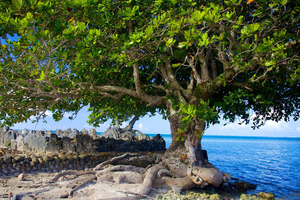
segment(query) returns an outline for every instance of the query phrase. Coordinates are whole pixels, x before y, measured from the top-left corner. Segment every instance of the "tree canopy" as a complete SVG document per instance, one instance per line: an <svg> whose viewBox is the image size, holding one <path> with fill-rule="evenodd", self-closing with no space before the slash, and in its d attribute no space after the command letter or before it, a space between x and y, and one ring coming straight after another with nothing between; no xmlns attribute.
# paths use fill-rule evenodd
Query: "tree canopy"
<svg viewBox="0 0 300 200"><path fill-rule="evenodd" d="M28 120L32 116L42 116L48 110L52 111L54 119L58 120L62 118L64 112L71 112L75 114L85 105L92 111L88 121L96 126L110 118L121 120L127 120L134 115L141 116L148 114L162 113L165 117L180 114L183 128L187 127L195 118L205 121L206 125L217 123L222 118L232 121L238 118L248 123L252 112L255 116L253 127L259 127L266 120L289 120L291 116L295 120L299 119L300 99L299 83L300 79L299 55L300 47L299 22L300 5L299 1L280 0L230 0L224 1L208 0L133 0L121 1L99 0L14 0L0 2L0 35L1 39L0 62L0 121L8 125Z"/></svg>

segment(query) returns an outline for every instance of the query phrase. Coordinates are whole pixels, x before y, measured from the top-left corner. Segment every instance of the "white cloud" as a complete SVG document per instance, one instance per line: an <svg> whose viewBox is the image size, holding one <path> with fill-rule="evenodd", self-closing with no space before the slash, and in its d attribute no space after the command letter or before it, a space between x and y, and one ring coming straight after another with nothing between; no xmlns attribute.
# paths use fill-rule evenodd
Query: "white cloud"
<svg viewBox="0 0 300 200"><path fill-rule="evenodd" d="M151 129L148 127L144 127L144 126L141 122L138 127L138 130L143 131L148 131Z"/></svg>
<svg viewBox="0 0 300 200"><path fill-rule="evenodd" d="M265 125L261 127L262 130L271 131L287 131L288 128L289 130L289 126L283 121L278 122L272 121L267 121Z"/></svg>
<svg viewBox="0 0 300 200"><path fill-rule="evenodd" d="M50 111L48 109L45 113L46 116L47 114L47 117L52 117L53 115L54 114Z"/></svg>
<svg viewBox="0 0 300 200"><path fill-rule="evenodd" d="M138 127L139 129L143 129L143 124L141 122Z"/></svg>
<svg viewBox="0 0 300 200"><path fill-rule="evenodd" d="M71 117L71 114L70 113L66 113L65 112L64 117L67 118Z"/></svg>
<svg viewBox="0 0 300 200"><path fill-rule="evenodd" d="M125 121L121 123L120 126L121 127L123 128L127 126L127 122Z"/></svg>
<svg viewBox="0 0 300 200"><path fill-rule="evenodd" d="M300 132L300 127L297 127L296 130Z"/></svg>

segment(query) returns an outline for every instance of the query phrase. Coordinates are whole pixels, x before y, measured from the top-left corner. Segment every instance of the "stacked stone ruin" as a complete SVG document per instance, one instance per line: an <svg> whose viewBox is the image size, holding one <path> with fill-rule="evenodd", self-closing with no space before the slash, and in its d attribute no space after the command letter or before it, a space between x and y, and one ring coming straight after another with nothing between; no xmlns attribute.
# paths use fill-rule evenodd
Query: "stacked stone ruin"
<svg viewBox="0 0 300 200"><path fill-rule="evenodd" d="M76 129L68 129L64 131L58 129L55 133L46 130L38 131L29 131L25 129L21 131L17 130L13 130L8 127L5 127L0 130L0 175L16 175L20 173L39 172L58 172L64 170L72 169L79 170L90 169L94 167L98 164L114 156L119 155L125 152L137 152L138 156L134 159L129 160L131 163L127 160L127 164L131 164L145 167L149 164L154 163L156 159L165 149L165 141L159 134L152 138L139 132L135 135L128 137L116 139L109 137L102 137L98 135L95 129L90 129L90 132L83 128L80 132Z"/></svg>
<svg viewBox="0 0 300 200"><path fill-rule="evenodd" d="M117 138L117 139L108 136L104 137L97 135L96 129L90 129L90 132L83 128L80 132L76 129L71 130L70 128L64 131L57 129L55 133L45 130L29 131L25 129L21 131L17 130L13 130L8 127L5 127L0 130L0 147L6 147L17 150L22 151L41 153L75 152L79 153L94 152L110 152L114 151L119 152L127 152L150 151L158 151L165 150L165 141L159 134L151 139L147 135L143 135L140 131L135 136L135 132L125 133L123 138Z"/></svg>

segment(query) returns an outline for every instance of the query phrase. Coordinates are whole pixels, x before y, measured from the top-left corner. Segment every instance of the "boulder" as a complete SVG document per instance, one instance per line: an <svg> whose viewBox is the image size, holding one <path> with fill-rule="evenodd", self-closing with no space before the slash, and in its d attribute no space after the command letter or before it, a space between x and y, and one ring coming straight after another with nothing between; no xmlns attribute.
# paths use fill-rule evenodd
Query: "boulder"
<svg viewBox="0 0 300 200"><path fill-rule="evenodd" d="M78 130L74 128L70 134L66 135L67 136L70 138L76 138L77 135L79 135L79 131Z"/></svg>
<svg viewBox="0 0 300 200"><path fill-rule="evenodd" d="M88 134L88 132L84 127L80 132L80 134Z"/></svg>
<svg viewBox="0 0 300 200"><path fill-rule="evenodd" d="M92 128L89 129L90 133L89 131L90 136L94 138L95 139L98 137L96 129Z"/></svg>
<svg viewBox="0 0 300 200"><path fill-rule="evenodd" d="M273 200L275 198L273 194L269 192L265 193L266 192L260 192L258 195L258 197L264 200Z"/></svg>
<svg viewBox="0 0 300 200"><path fill-rule="evenodd" d="M56 129L56 133L58 136L62 136L63 135L63 131L60 129Z"/></svg>
<svg viewBox="0 0 300 200"><path fill-rule="evenodd" d="M8 130L10 131L5 132L3 139L3 141L2 146L9 147L11 146L12 141L16 139L18 132L19 131L13 130Z"/></svg>
<svg viewBox="0 0 300 200"><path fill-rule="evenodd" d="M88 135L78 134L76 137L76 152L90 152L94 151L93 146L93 138Z"/></svg>
<svg viewBox="0 0 300 200"><path fill-rule="evenodd" d="M139 140L150 140L150 137L147 135L143 135L142 132L138 131L137 132L136 139Z"/></svg>
<svg viewBox="0 0 300 200"><path fill-rule="evenodd" d="M106 131L103 132L100 136L100 137L109 138L117 139L121 138L121 133L119 128L117 127L110 127L112 126L108 127Z"/></svg>
<svg viewBox="0 0 300 200"><path fill-rule="evenodd" d="M24 146L24 136L22 135L18 135L16 139L17 146L17 150L21 151L25 151Z"/></svg>
<svg viewBox="0 0 300 200"><path fill-rule="evenodd" d="M41 131L30 131L24 138L24 145L26 145L25 148L28 148L27 151L40 152L45 152L46 144L46 139L44 135L43 135Z"/></svg>
<svg viewBox="0 0 300 200"><path fill-rule="evenodd" d="M18 179L19 181L23 181L25 178L25 177L24 173L22 173L18 175Z"/></svg>
<svg viewBox="0 0 300 200"><path fill-rule="evenodd" d="M46 137L47 136L49 136L53 133L49 130L45 132Z"/></svg>
<svg viewBox="0 0 300 200"><path fill-rule="evenodd" d="M48 138L47 136L46 142L47 140L46 145L46 149L45 147L46 152L53 153L59 152L62 148L62 143L60 139L58 138L57 134L52 133Z"/></svg>
<svg viewBox="0 0 300 200"><path fill-rule="evenodd" d="M132 131L127 131L125 132L120 135L120 139L127 141L131 141L135 140L135 133Z"/></svg>
<svg viewBox="0 0 300 200"><path fill-rule="evenodd" d="M28 129L26 128L25 127L22 131L22 134L25 135L29 133Z"/></svg>
<svg viewBox="0 0 300 200"><path fill-rule="evenodd" d="M62 151L65 152L75 152L76 150L76 137L75 140L68 137L63 137L62 139L61 137L62 145Z"/></svg>
<svg viewBox="0 0 300 200"><path fill-rule="evenodd" d="M253 184L245 182L246 181L243 181L239 182L235 182L234 184L234 188L236 189L241 193L245 193L249 190L253 190L256 189L257 186Z"/></svg>
<svg viewBox="0 0 300 200"><path fill-rule="evenodd" d="M64 130L64 136L69 136L72 132L71 128L67 128L69 129Z"/></svg>

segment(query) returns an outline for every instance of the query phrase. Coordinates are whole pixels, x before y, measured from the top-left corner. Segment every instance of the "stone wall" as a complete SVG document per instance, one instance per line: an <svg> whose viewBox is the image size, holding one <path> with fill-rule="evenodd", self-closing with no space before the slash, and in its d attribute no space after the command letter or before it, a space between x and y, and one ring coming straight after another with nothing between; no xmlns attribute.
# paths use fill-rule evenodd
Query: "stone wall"
<svg viewBox="0 0 300 200"><path fill-rule="evenodd" d="M90 129L90 132L83 128L80 132L76 129L68 129L64 131L57 129L55 134L48 130L36 131L29 131L25 129L21 131L16 130L12 130L8 127L5 127L0 130L0 147L3 147L23 151L41 153L49 153L72 152L81 153L104 152L127 152L150 151L160 151L166 149L165 141L159 134L151 139L146 135L141 134L140 132L135 136L134 136L129 139L121 139L105 138L97 135L96 129Z"/></svg>
<svg viewBox="0 0 300 200"><path fill-rule="evenodd" d="M74 152L60 153L46 153L48 154L31 153L27 152L27 153L13 151L6 148L0 148L0 176L17 176L21 173L30 173L39 172L54 173L69 169L74 170L84 170L93 168L100 163L109 159L115 156L122 155L123 153L112 152L92 153L78 153ZM144 153L142 152L138 152L136 157L132 157L129 159L125 159L118 164L127 164L142 167L146 167L151 164L154 164L158 156L162 156L160 155L164 152L150 152Z"/></svg>

